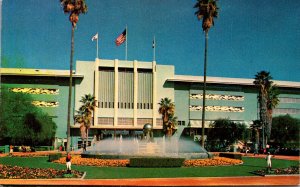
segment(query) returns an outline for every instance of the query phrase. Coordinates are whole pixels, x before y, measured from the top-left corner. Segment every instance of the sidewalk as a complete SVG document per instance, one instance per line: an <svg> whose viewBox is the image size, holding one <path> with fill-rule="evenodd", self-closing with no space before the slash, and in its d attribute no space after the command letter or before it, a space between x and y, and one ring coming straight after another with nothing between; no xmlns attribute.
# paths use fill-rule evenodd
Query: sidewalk
<svg viewBox="0 0 300 187"><path fill-rule="evenodd" d="M40 179L10 179L0 180L0 184L5 185L33 185L44 186L42 185L55 186L59 185L68 186L70 185L75 186L83 185L88 186L264 186L277 185L284 186L282 185L297 186L300 184L299 175L297 176L276 176L260 177L256 176L252 177L213 177L191 178L153 178L131 179L68 179L46 179L48 180Z"/></svg>

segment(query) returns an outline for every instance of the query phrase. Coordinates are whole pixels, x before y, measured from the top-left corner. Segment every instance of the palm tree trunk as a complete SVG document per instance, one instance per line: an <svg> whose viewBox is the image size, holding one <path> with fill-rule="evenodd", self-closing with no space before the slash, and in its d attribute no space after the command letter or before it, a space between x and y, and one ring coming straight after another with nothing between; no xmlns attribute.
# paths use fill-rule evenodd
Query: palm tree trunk
<svg viewBox="0 0 300 187"><path fill-rule="evenodd" d="M71 118L70 120L71 114L71 110L72 92L72 83L73 65L74 47L74 26L72 26L71 43L71 47L70 64L70 74L69 87L68 104L67 124L67 150L69 153L70 149L70 145L71 141L70 134L70 128Z"/></svg>
<svg viewBox="0 0 300 187"><path fill-rule="evenodd" d="M90 129L86 128L86 149L88 146L88 136L89 138L88 134L88 130Z"/></svg>
<svg viewBox="0 0 300 187"><path fill-rule="evenodd" d="M262 98L261 99L262 104L261 105L261 113L262 129L262 147L265 148L266 148L267 136L266 130L267 126L267 105L266 96L263 92L261 95Z"/></svg>
<svg viewBox="0 0 300 187"><path fill-rule="evenodd" d="M207 61L207 56L208 40L208 33L209 32L205 31L205 45L204 62L204 73L203 90L203 96L202 113L202 127L201 144L204 149L204 140L205 124L205 109L206 87L206 77Z"/></svg>

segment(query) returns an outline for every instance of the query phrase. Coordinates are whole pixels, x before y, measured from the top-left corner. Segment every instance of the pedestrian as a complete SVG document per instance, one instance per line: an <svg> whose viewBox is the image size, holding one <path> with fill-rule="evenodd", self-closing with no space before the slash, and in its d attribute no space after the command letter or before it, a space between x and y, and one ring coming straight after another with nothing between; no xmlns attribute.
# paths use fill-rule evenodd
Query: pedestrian
<svg viewBox="0 0 300 187"><path fill-rule="evenodd" d="M13 151L13 147L14 146L10 145L10 150L9 155L12 155Z"/></svg>
<svg viewBox="0 0 300 187"><path fill-rule="evenodd" d="M70 174L71 174L71 157L70 153L67 153L66 160L67 173Z"/></svg>
<svg viewBox="0 0 300 187"><path fill-rule="evenodd" d="M254 157L256 154L259 155L258 150L258 144L255 144L254 151Z"/></svg>
<svg viewBox="0 0 300 187"><path fill-rule="evenodd" d="M249 149L250 148L246 147L245 155L247 155L249 151Z"/></svg>
<svg viewBox="0 0 300 187"><path fill-rule="evenodd" d="M272 165L271 161L272 155L271 156L270 152L268 152L266 157L267 165L268 172L271 171Z"/></svg>

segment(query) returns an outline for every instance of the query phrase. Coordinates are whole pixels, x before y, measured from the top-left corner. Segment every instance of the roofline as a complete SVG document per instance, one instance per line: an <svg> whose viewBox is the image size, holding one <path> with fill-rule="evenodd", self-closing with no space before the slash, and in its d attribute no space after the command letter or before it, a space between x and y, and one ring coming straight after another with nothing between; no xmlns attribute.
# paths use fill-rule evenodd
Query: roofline
<svg viewBox="0 0 300 187"><path fill-rule="evenodd" d="M0 68L0 76L25 76L44 77L70 77L70 71L68 70L55 70L39 69L35 69L17 68ZM73 77L76 78L82 78L85 76L78 74L77 75L73 69L73 71Z"/></svg>
<svg viewBox="0 0 300 187"><path fill-rule="evenodd" d="M254 79L237 78L217 77L207 77L206 81L210 84L221 84L240 85L251 86L255 85L253 83ZM204 77L202 76L192 76L180 75L176 75L172 78L167 78L166 82L167 81L172 82L177 82L196 83L202 83L204 79ZM300 82L282 81L276 80L272 80L277 87L296 88L300 88Z"/></svg>

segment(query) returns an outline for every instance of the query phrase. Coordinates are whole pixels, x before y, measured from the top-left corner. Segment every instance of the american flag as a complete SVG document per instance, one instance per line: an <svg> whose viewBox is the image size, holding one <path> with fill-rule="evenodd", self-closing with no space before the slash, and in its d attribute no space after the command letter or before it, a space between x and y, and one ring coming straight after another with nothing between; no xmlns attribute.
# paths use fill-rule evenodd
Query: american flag
<svg viewBox="0 0 300 187"><path fill-rule="evenodd" d="M126 41L126 29L116 38L115 42L117 46L119 46Z"/></svg>

